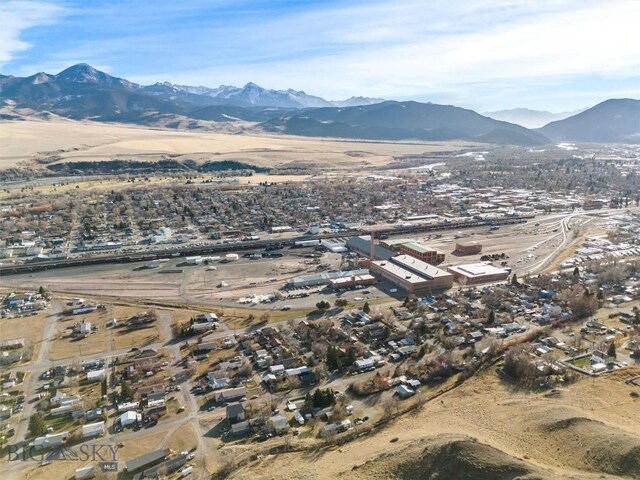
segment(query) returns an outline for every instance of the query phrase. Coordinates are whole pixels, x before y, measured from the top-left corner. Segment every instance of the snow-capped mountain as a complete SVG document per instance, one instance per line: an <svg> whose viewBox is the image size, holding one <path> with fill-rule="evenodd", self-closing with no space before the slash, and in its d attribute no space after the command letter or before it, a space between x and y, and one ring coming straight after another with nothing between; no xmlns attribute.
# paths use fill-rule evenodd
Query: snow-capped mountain
<svg viewBox="0 0 640 480"><path fill-rule="evenodd" d="M162 85L175 91L198 95L207 96L219 100L225 100L225 104L240 106L274 107L281 108L312 108L338 106L349 106L368 105L384 101L383 99L360 97L352 97L343 101L330 101L314 95L310 95L303 91L297 91L292 89L280 90L266 89L252 82L247 83L243 88L232 86L222 85L217 88L212 88L200 86L197 87L171 84L165 81Z"/></svg>

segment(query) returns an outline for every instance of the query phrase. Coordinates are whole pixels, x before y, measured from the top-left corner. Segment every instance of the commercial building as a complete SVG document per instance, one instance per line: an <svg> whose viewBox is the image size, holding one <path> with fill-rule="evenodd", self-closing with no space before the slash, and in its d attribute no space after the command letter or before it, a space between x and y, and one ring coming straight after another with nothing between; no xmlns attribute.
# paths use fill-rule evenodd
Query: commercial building
<svg viewBox="0 0 640 480"><path fill-rule="evenodd" d="M331 280L329 285L334 289L353 288L357 286L366 286L375 284L377 281L375 277L369 274L362 275L357 275L348 277L344 277Z"/></svg>
<svg viewBox="0 0 640 480"><path fill-rule="evenodd" d="M313 286L326 285L331 283L331 281L340 278L348 278L356 276L363 276L369 274L369 270L364 269L334 272L324 272L324 273L308 275L296 277L287 280L286 285L289 288L297 288L309 286Z"/></svg>
<svg viewBox="0 0 640 480"><path fill-rule="evenodd" d="M432 265L408 255L398 255L386 260L371 262L371 272L378 277L390 282L409 293L420 294L426 294L451 288L453 283L453 275Z"/></svg>
<svg viewBox="0 0 640 480"><path fill-rule="evenodd" d="M475 264L467 264L448 267L447 269L454 277L456 281L466 284L475 284L501 281L506 280L510 273L509 269L495 267L488 263L477 263Z"/></svg>

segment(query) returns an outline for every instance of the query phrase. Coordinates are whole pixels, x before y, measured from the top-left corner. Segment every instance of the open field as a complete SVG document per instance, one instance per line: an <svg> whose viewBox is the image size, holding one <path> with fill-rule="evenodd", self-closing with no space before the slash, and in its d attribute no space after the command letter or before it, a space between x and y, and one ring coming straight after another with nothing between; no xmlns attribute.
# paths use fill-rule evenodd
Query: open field
<svg viewBox="0 0 640 480"><path fill-rule="evenodd" d="M37 357L41 343L43 339L43 331L46 320L49 315L55 315L49 309L36 315L23 317L11 318L6 318L0 319L0 340L11 340L24 338L29 346L33 347L32 358Z"/></svg>
<svg viewBox="0 0 640 480"><path fill-rule="evenodd" d="M640 439L638 427L640 423L640 400L629 395L634 387L606 378L580 380L577 384L561 389L556 396L517 390L501 381L493 371L488 371L414 413L405 415L377 434L334 448L323 449L313 452L284 454L276 457L268 456L235 474L234 479L268 479L277 471L282 479L309 479L332 478L359 479L371 478L388 479L443 478L436 473L453 469L458 478L506 479L519 472L519 478L572 479L617 478L640 478ZM476 472L476 476L460 477L460 471ZM299 466L305 464L304 473Z"/></svg>
<svg viewBox="0 0 640 480"><path fill-rule="evenodd" d="M73 316L63 316L58 322L56 326L55 340L51 344L49 355L51 360L57 360L104 352L108 350L108 342L109 334L104 326L108 320L108 313L104 310L99 310L89 314ZM75 323L84 320L90 322L93 326L97 326L98 330L83 338L75 337L71 337L71 329Z"/></svg>
<svg viewBox="0 0 640 480"><path fill-rule="evenodd" d="M393 143L327 140L312 138L260 135L255 133L235 134L211 132L194 132L146 128L133 125L120 125L60 119L49 121L29 120L17 122L3 122L0 131L0 142L4 145L0 154L0 168L9 168L21 162L26 162L55 155L61 158L54 163L69 161L95 161L134 158L139 161L155 161L169 156L174 159L192 159L198 161L209 161L236 160L260 166L306 166L344 168L362 168L387 164L394 156L437 151L454 151L469 145L462 143Z"/></svg>
<svg viewBox="0 0 640 480"><path fill-rule="evenodd" d="M141 347L155 342L169 340L161 335L161 330L158 325L159 320L149 325L145 325L144 328L128 328L122 325L124 321L139 313L147 311L147 309L117 305L110 306L111 312L111 318L117 319L120 326L108 330L111 337L111 348L115 349L130 348L136 346Z"/></svg>

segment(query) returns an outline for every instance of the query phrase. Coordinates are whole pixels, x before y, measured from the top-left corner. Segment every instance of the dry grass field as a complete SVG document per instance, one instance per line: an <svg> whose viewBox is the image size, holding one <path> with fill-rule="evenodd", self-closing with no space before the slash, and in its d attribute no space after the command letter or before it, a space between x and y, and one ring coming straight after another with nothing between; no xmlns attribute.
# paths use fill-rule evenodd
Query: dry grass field
<svg viewBox="0 0 640 480"><path fill-rule="evenodd" d="M553 395L521 391L500 381L494 371L488 371L411 414L403 416L378 433L338 447L266 457L237 472L232 479L320 479L324 478L365 479L495 479L530 478L557 479L587 479L640 478L640 399L630 395L634 388L614 378L583 379Z"/></svg>
<svg viewBox="0 0 640 480"><path fill-rule="evenodd" d="M387 164L394 156L437 151L454 151L469 145L462 143L385 143L358 141L341 141L337 140L247 133L195 132L81 121L76 121L58 118L50 121L31 119L17 122L2 122L0 130L0 142L4 146L0 151L0 168L9 168L17 164L56 155L61 158L57 162L86 160L98 161L116 158L154 161L167 156L180 160L182 156L199 161L236 160L262 166L326 166L334 168L361 168Z"/></svg>
<svg viewBox="0 0 640 480"><path fill-rule="evenodd" d="M108 350L110 334L104 326L109 319L107 310L100 310L86 315L66 316L61 317L56 326L55 340L52 341L48 357L52 360L56 360L100 353L104 352ZM98 327L97 331L92 333L85 338L71 337L71 329L75 323L84 320Z"/></svg>
<svg viewBox="0 0 640 480"><path fill-rule="evenodd" d="M6 318L0 319L0 340L4 340L25 339L29 345L33 348L32 358L36 358L43 338L43 331L46 320L49 315L55 315L49 309L34 316L11 318Z"/></svg>

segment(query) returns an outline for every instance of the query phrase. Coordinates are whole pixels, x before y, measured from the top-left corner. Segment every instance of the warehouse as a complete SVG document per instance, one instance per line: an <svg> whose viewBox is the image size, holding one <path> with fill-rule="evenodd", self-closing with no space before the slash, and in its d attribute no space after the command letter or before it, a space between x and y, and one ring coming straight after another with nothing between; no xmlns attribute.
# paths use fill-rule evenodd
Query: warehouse
<svg viewBox="0 0 640 480"><path fill-rule="evenodd" d="M353 288L357 286L367 286L375 284L377 281L375 277L369 274L363 275L358 275L333 279L331 280L329 285L335 290L342 289Z"/></svg>
<svg viewBox="0 0 640 480"><path fill-rule="evenodd" d="M399 255L387 260L377 261L371 262L371 272L378 277L390 282L409 293L420 294L426 294L435 291L440 291L448 289L452 287L453 279L453 275L443 270L437 268L427 263L407 255Z"/></svg>
<svg viewBox="0 0 640 480"><path fill-rule="evenodd" d="M455 248L455 252L459 255L472 255L481 253L483 247L481 243L475 242L470 242L466 243L456 243Z"/></svg>
<svg viewBox="0 0 640 480"><path fill-rule="evenodd" d="M407 242L409 243L404 243L399 246L399 253L406 255L409 255L422 261L433 265L438 264L443 262L445 258L445 253L415 242Z"/></svg>
<svg viewBox="0 0 640 480"><path fill-rule="evenodd" d="M477 263L475 264L467 264L448 267L447 269L454 277L456 281L466 284L475 284L500 281L506 280L511 270L495 267L488 263Z"/></svg>
<svg viewBox="0 0 640 480"><path fill-rule="evenodd" d="M317 274L308 275L296 277L287 280L286 285L287 288L297 288L330 284L332 280L340 278L347 278L355 276L361 276L366 275L370 272L365 269L335 272L328 272Z"/></svg>
<svg viewBox="0 0 640 480"><path fill-rule="evenodd" d="M408 243L412 243L414 240L407 238L402 238L398 239L389 239L381 240L380 243L381 246L390 250L397 252L402 245Z"/></svg>
<svg viewBox="0 0 640 480"><path fill-rule="evenodd" d="M371 248L371 237L367 235L365 236L358 236L350 237L347 242L347 247L351 250L368 257L370 256ZM396 254L392 251L387 249L379 245L374 245L374 250L373 254L376 260L387 260Z"/></svg>
<svg viewBox="0 0 640 480"><path fill-rule="evenodd" d="M344 253L348 251L346 247L345 242L341 242L334 239L327 239L321 241L321 245L329 251L333 253Z"/></svg>

